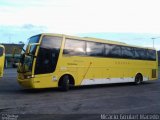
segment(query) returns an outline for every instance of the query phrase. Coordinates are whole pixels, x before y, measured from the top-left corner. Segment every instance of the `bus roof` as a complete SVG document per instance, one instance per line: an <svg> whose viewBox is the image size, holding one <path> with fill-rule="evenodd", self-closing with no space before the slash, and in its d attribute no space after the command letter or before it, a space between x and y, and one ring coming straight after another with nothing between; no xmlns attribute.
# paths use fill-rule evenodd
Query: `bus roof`
<svg viewBox="0 0 160 120"><path fill-rule="evenodd" d="M110 40L98 38L88 37L82 37L74 36L63 34L49 33L42 33L42 35L47 35L56 36L70 38L75 39L82 40L86 41L84 40L91 41L104 43L113 44L119 45L132 47L141 48L149 49L156 50L155 48L149 47L143 47L134 45L130 45L123 42L121 42Z"/></svg>

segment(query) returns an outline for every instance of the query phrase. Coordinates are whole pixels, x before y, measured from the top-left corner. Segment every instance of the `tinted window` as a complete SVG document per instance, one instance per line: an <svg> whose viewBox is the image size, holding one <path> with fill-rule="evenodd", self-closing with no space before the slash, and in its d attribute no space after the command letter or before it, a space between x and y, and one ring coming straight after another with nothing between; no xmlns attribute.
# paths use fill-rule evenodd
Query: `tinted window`
<svg viewBox="0 0 160 120"><path fill-rule="evenodd" d="M62 38L60 37L46 36L44 36L42 40L41 47L49 49L60 49L61 43Z"/></svg>
<svg viewBox="0 0 160 120"><path fill-rule="evenodd" d="M116 45L110 45L106 44L105 47L105 56L118 58L121 57L121 47Z"/></svg>
<svg viewBox="0 0 160 120"><path fill-rule="evenodd" d="M156 60L156 51L154 50L147 50L147 55L149 60Z"/></svg>
<svg viewBox="0 0 160 120"><path fill-rule="evenodd" d="M26 49L28 44L37 43L39 42L40 35L35 35L37 36L30 37L27 41L23 48L25 50L23 51L22 52L23 54ZM36 48L34 47L31 48L31 53L34 53Z"/></svg>
<svg viewBox="0 0 160 120"><path fill-rule="evenodd" d="M105 56L109 57L113 56L111 54L111 52L114 46L113 45L105 44L105 53L104 51Z"/></svg>
<svg viewBox="0 0 160 120"><path fill-rule="evenodd" d="M1 47L0 48L0 56L4 55L3 54L4 49Z"/></svg>
<svg viewBox="0 0 160 120"><path fill-rule="evenodd" d="M122 52L123 58L134 58L134 52L133 48L127 47L122 47Z"/></svg>
<svg viewBox="0 0 160 120"><path fill-rule="evenodd" d="M41 47L40 45L39 51L37 57L36 65L35 74L40 74L51 73L55 70L57 63L59 55L61 43L62 42L62 38L60 37L44 36L42 40Z"/></svg>
<svg viewBox="0 0 160 120"><path fill-rule="evenodd" d="M139 48L134 48L135 50L135 58L138 59L143 59L143 60L147 59L147 51L145 49Z"/></svg>
<svg viewBox="0 0 160 120"><path fill-rule="evenodd" d="M104 44L93 42L87 42L87 46L86 51L87 51L87 55L92 56L103 56L104 46Z"/></svg>
<svg viewBox="0 0 160 120"><path fill-rule="evenodd" d="M85 55L85 41L76 40L70 39L66 39L65 46L63 53L65 54L72 55Z"/></svg>

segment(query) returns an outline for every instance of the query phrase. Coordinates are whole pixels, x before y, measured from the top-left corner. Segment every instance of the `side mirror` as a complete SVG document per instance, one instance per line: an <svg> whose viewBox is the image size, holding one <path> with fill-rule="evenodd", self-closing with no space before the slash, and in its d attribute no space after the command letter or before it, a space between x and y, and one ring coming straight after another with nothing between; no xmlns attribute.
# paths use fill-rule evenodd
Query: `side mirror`
<svg viewBox="0 0 160 120"><path fill-rule="evenodd" d="M24 62L25 54L22 54L20 58L20 63L23 64Z"/></svg>
<svg viewBox="0 0 160 120"><path fill-rule="evenodd" d="M27 47L26 54L30 55L34 55L35 52L37 47L38 46L41 44L37 43L31 43L33 44L29 44Z"/></svg>

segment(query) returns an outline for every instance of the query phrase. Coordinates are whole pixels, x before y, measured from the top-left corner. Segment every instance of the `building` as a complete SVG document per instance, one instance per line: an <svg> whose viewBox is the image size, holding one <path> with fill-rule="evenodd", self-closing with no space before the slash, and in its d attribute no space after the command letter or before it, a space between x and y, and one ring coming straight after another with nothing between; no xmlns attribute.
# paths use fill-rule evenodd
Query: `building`
<svg viewBox="0 0 160 120"><path fill-rule="evenodd" d="M15 67L15 63L17 63L19 61L20 55L21 52L24 45L25 44L1 44L4 45L5 49L5 55L6 53L5 60L5 68L14 67Z"/></svg>

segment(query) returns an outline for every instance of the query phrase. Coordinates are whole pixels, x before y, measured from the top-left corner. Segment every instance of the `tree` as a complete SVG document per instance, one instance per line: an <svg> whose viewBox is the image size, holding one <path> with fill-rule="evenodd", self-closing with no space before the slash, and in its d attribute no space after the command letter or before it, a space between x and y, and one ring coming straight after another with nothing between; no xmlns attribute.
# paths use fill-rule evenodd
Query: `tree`
<svg viewBox="0 0 160 120"><path fill-rule="evenodd" d="M24 42L23 41L19 41L19 44L24 44Z"/></svg>

